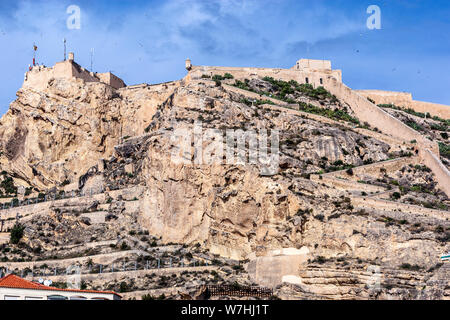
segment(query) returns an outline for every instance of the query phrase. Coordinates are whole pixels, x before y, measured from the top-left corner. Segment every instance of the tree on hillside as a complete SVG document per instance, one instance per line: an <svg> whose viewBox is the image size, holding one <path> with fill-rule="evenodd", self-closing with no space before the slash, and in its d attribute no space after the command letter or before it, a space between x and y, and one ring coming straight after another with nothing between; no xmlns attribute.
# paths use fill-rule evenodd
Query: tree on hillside
<svg viewBox="0 0 450 320"><path fill-rule="evenodd" d="M21 239L23 236L25 227L21 225L18 223L16 223L12 229L10 235L10 242L13 244L18 244Z"/></svg>

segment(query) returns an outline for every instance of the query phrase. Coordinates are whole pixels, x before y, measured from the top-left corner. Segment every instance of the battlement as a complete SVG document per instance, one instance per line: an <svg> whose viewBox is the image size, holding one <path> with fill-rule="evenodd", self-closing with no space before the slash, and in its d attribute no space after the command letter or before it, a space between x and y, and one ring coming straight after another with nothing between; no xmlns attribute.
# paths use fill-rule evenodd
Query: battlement
<svg viewBox="0 0 450 320"><path fill-rule="evenodd" d="M86 82L100 82L111 86L116 89L122 88L126 86L122 79L121 79L110 72L104 73L97 73L91 72L82 67L74 61L74 54L70 52L68 60L56 63L54 67L36 66L32 67L25 75L23 87L28 87L40 90L46 89L48 83L51 79L58 78L70 79L72 78L81 79Z"/></svg>
<svg viewBox="0 0 450 320"><path fill-rule="evenodd" d="M313 60L303 59L299 60L295 66L289 69L275 68L232 67L208 66L194 66L189 59L186 62L186 68L189 72L185 80L195 79L199 79L205 76L222 75L229 73L236 79L241 79L256 77L272 77L286 81L295 80L300 83L306 83L311 84L316 87L325 85L332 79L342 82L342 74L341 70L332 70L330 61L326 60Z"/></svg>

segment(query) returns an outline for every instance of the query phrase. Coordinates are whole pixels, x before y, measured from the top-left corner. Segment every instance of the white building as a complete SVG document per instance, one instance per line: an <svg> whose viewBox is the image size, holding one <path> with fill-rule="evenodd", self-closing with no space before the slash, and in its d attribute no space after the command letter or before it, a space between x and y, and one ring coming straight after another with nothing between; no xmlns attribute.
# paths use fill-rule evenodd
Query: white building
<svg viewBox="0 0 450 320"><path fill-rule="evenodd" d="M0 279L0 300L121 300L121 296L114 292L110 291L80 290L72 289L61 289L47 286L26 280L12 274L10 274Z"/></svg>

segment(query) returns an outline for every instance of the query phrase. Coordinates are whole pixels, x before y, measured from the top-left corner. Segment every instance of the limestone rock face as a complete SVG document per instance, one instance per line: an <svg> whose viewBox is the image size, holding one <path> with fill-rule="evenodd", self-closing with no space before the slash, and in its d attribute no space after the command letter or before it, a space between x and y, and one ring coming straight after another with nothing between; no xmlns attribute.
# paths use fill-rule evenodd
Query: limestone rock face
<svg viewBox="0 0 450 320"><path fill-rule="evenodd" d="M20 89L17 93L17 98L11 105L9 110L0 121L1 156L0 161L2 169L12 174L16 179L24 181L30 185L44 190L59 185L65 181L74 182L91 167L97 164L98 159L111 156L115 145L125 136L142 134L147 123L135 119L150 119L156 104L167 96L158 89L138 88L131 90L117 90L102 83L84 82L79 79L50 79L45 90L37 91L29 87ZM143 100L152 102L148 105L144 105Z"/></svg>
<svg viewBox="0 0 450 320"><path fill-rule="evenodd" d="M416 297L437 298L448 297L448 279L437 284L431 281L448 269L439 264L439 255L449 249L448 199L436 187L436 177L416 162L412 145L368 128L357 128L353 118L345 115L345 102L334 99L323 102L324 111L308 114L289 105L250 101L250 97L209 80L191 80L153 86L128 87L116 90L102 83L85 83L80 80L51 79L44 90L21 89L7 114L0 120L1 168L11 176L41 190L55 187L59 192L66 181L86 191L93 188L106 191L87 199L53 203L37 214L30 208L23 210L26 236L24 240L30 248L42 247L41 256L47 257L60 246L101 241L104 247L113 240L122 247L147 248L157 241L161 246L170 244L197 245L210 254L244 262L251 280L276 289L277 294L284 298L401 298ZM231 132L264 132L268 133L267 155L251 163L250 158L256 147L250 142L233 144L232 152L228 153L223 143ZM372 278L368 272L375 267L387 279L378 291L367 285ZM289 99L312 100L296 92ZM275 162L276 171L270 171L265 159ZM416 202L409 199L409 194L427 193L426 197L415 196ZM257 82L259 90L272 89L261 81ZM239 155L247 160L241 163L231 159ZM273 155L270 149L278 144L279 148ZM46 229L41 237L34 231ZM395 166L386 159L396 158ZM9 217L16 216L12 207ZM138 240L136 234L146 236ZM430 289L417 291L425 286Z"/></svg>

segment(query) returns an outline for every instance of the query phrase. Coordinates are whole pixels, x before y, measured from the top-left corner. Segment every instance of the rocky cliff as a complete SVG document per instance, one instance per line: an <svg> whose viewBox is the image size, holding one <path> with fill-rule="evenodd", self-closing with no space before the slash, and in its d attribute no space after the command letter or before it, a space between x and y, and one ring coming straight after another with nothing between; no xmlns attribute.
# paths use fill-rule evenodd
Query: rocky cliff
<svg viewBox="0 0 450 320"><path fill-rule="evenodd" d="M199 278L197 284L240 282L247 284L255 283L275 288L276 294L283 298L449 298L448 268L440 264L439 255L449 250L448 197L437 187L436 176L419 163L413 142L400 140L359 121L345 103L321 88L257 78L249 81L207 79L176 82L162 85L129 87L117 90L100 83L85 83L81 80L52 79L43 92L23 88L0 123L1 149L1 168L5 173L3 181L24 186L55 197L46 207L44 203L4 210L2 214L15 218L17 212L23 214L19 221L25 227L24 238L17 244L3 244L2 260L20 271L20 262L74 257L76 251L85 256L112 252L104 243L112 242L116 248L125 243L128 248L150 252L152 241L158 241L158 245L179 244L196 251L199 243L204 258L225 259L222 265L239 260L245 267L245 271L237 268L234 278ZM278 130L277 170L268 174L261 163L230 163L215 144L226 138L227 130L253 132L269 131L269 147L277 143L270 138ZM174 154L180 155L179 131L193 137L200 124L202 134L214 132L213 139L190 140L180 157L182 161L174 161ZM97 188L101 194L82 201L56 198L62 190L88 193L91 188ZM244 154L246 158L255 150L249 142L236 145L232 155ZM212 163L198 162L200 145L206 154L215 159ZM383 276L373 278L372 269ZM8 229L17 221L10 219ZM14 190L4 193L15 197ZM86 253L88 247L98 249Z"/></svg>

